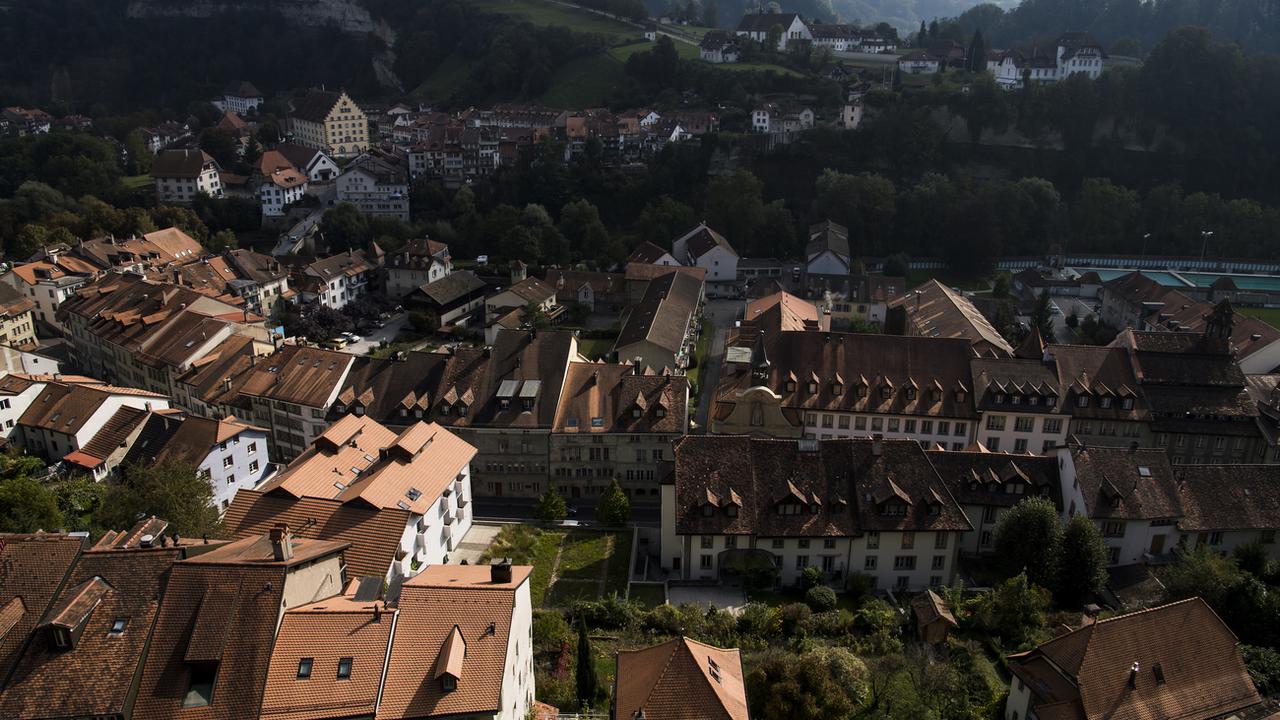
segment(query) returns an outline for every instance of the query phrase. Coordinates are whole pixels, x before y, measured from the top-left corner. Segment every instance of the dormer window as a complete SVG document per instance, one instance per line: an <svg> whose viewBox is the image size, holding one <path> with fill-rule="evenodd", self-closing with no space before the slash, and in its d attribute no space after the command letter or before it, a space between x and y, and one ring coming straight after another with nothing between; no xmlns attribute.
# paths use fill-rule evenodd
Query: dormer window
<svg viewBox="0 0 1280 720"><path fill-rule="evenodd" d="M865 398L867 394L867 388L864 386L858 386L856 393L857 398Z"/></svg>
<svg viewBox="0 0 1280 720"><path fill-rule="evenodd" d="M785 516L788 515L798 515L802 513L803 508L798 502L784 502L777 505L777 514Z"/></svg>
<svg viewBox="0 0 1280 720"><path fill-rule="evenodd" d="M941 510L941 506L935 503L928 505L928 515L932 517L936 517L940 515Z"/></svg>
<svg viewBox="0 0 1280 720"><path fill-rule="evenodd" d="M787 392L795 392L796 388L796 382L792 380L788 380L785 384L785 388Z"/></svg>
<svg viewBox="0 0 1280 720"><path fill-rule="evenodd" d="M906 504L899 502L886 502L882 507L881 514L885 516L906 516Z"/></svg>
<svg viewBox="0 0 1280 720"><path fill-rule="evenodd" d="M731 504L726 507L726 515L729 517L737 517L739 512L738 507L736 504Z"/></svg>
<svg viewBox="0 0 1280 720"><path fill-rule="evenodd" d="M1050 396L1045 399L1045 405L1048 407L1056 407L1056 400L1057 400L1056 396Z"/></svg>
<svg viewBox="0 0 1280 720"><path fill-rule="evenodd" d="M1003 404L1005 398L1003 393L996 393L994 396L994 400L995 404Z"/></svg>
<svg viewBox="0 0 1280 720"><path fill-rule="evenodd" d="M69 650L72 646L72 640L70 630L63 627L55 627L51 629L51 641L55 648L61 650Z"/></svg>
<svg viewBox="0 0 1280 720"><path fill-rule="evenodd" d="M955 401L959 403L965 402L967 396L965 390L957 390L955 393Z"/></svg>
<svg viewBox="0 0 1280 720"><path fill-rule="evenodd" d="M1015 395L1010 395L1010 403L1016 405L1021 404L1022 399L1022 395Z"/></svg>
<svg viewBox="0 0 1280 720"><path fill-rule="evenodd" d="M714 513L714 506L710 503L706 503L702 505L702 515L705 517L711 517Z"/></svg>
<svg viewBox="0 0 1280 720"><path fill-rule="evenodd" d="M344 404L338 403L340 404L335 404L334 408L335 408L336 412L341 413L346 413L346 408Z"/></svg>
<svg viewBox="0 0 1280 720"><path fill-rule="evenodd" d="M301 658L299 661L296 678L300 680L305 680L310 678L312 671L314 662L313 658L308 657L306 658Z"/></svg>
<svg viewBox="0 0 1280 720"><path fill-rule="evenodd" d="M117 636L122 634L126 627L128 622L128 617L116 617L113 621L108 635Z"/></svg>
<svg viewBox="0 0 1280 720"><path fill-rule="evenodd" d="M808 393L812 395L817 393L817 388L818 386L816 382L810 381L807 386Z"/></svg>
<svg viewBox="0 0 1280 720"><path fill-rule="evenodd" d="M843 384L838 382L832 384L832 394L835 396L841 396L843 392Z"/></svg>
<svg viewBox="0 0 1280 720"><path fill-rule="evenodd" d="M441 677L441 686L443 692L447 693L455 691L457 687L457 679L451 675L446 674Z"/></svg>
<svg viewBox="0 0 1280 720"><path fill-rule="evenodd" d="M639 407L634 407L632 410L632 417L636 419L641 418L642 412Z"/></svg>
<svg viewBox="0 0 1280 720"><path fill-rule="evenodd" d="M510 407L510 398L501 398L499 401L499 409L506 412Z"/></svg>
<svg viewBox="0 0 1280 720"><path fill-rule="evenodd" d="M941 401L941 390L933 389L930 394L930 399L932 403L936 403Z"/></svg>
<svg viewBox="0 0 1280 720"><path fill-rule="evenodd" d="M657 417L661 418L665 417L666 413L666 409L662 406L659 406L655 409L655 413Z"/></svg>
<svg viewBox="0 0 1280 720"><path fill-rule="evenodd" d="M352 670L353 658L351 657L344 657L339 659L336 679L343 680L350 679Z"/></svg>
<svg viewBox="0 0 1280 720"><path fill-rule="evenodd" d="M914 387L909 387L905 390L907 401L914 401L916 398L917 392Z"/></svg>
<svg viewBox="0 0 1280 720"><path fill-rule="evenodd" d="M1038 405L1040 401L1040 397L1037 395L1031 395L1028 400L1028 404L1033 406Z"/></svg>
<svg viewBox="0 0 1280 720"><path fill-rule="evenodd" d="M1127 397L1122 400L1122 408L1125 410L1132 410L1134 406L1134 402L1133 398Z"/></svg>
<svg viewBox="0 0 1280 720"><path fill-rule="evenodd" d="M881 387L881 399L890 399L892 395L892 388L888 386Z"/></svg>
<svg viewBox="0 0 1280 720"><path fill-rule="evenodd" d="M1100 398L1100 407L1104 409L1110 409L1112 402L1112 398L1103 396L1105 397Z"/></svg>
<svg viewBox="0 0 1280 720"><path fill-rule="evenodd" d="M451 405L447 402L443 402L441 405L440 412L442 416L449 416L451 411Z"/></svg>
<svg viewBox="0 0 1280 720"><path fill-rule="evenodd" d="M1086 395L1081 395L1077 397L1077 406L1081 408L1087 408L1089 405L1089 397Z"/></svg>

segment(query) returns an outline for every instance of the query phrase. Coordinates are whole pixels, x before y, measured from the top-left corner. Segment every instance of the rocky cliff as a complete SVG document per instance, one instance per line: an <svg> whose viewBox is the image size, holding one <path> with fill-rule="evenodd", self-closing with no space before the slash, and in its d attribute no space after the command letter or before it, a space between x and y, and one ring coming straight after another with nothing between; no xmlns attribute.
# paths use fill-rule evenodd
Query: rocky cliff
<svg viewBox="0 0 1280 720"><path fill-rule="evenodd" d="M268 12L280 15L301 25L316 26L334 25L345 31L366 33L377 32L380 24L358 0L130 0L127 9L128 16L134 18L208 18L223 15Z"/></svg>

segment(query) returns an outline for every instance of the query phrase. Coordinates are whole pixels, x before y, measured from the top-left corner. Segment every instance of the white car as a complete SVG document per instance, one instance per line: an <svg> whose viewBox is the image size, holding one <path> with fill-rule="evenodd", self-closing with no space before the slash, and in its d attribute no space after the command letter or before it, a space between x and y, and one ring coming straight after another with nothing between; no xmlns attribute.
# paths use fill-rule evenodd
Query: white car
<svg viewBox="0 0 1280 720"><path fill-rule="evenodd" d="M357 334L349 332L344 332L346 333L342 333L342 337L343 337L350 343L360 342L363 339Z"/></svg>

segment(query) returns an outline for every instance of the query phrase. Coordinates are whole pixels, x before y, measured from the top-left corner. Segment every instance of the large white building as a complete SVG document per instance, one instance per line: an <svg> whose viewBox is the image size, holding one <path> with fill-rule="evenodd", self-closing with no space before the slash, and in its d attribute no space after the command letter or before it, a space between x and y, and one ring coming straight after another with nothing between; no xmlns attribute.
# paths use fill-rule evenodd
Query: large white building
<svg viewBox="0 0 1280 720"><path fill-rule="evenodd" d="M1027 81L1042 83L1056 82L1076 74L1082 74L1094 80L1101 75L1107 55L1102 46L1085 33L1066 33L1058 38L1051 48L1011 49L991 55L987 61L987 68L995 77L997 84L1006 89L1020 88Z"/></svg>
<svg viewBox="0 0 1280 720"><path fill-rule="evenodd" d="M224 193L218 164L210 155L199 149L163 150L154 157L151 174L154 181L158 200L162 203L190 204L200 193L213 198L222 198Z"/></svg>
<svg viewBox="0 0 1280 720"><path fill-rule="evenodd" d="M386 280L386 292L389 297L401 298L426 284L442 279L453 271L453 266L448 245L444 243L425 238L409 241L400 251L389 255L385 260Z"/></svg>
<svg viewBox="0 0 1280 720"><path fill-rule="evenodd" d="M737 267L739 256L724 236L709 227L703 222L696 227L673 241L672 255L684 265L692 267L699 267L706 270L705 282L714 288L716 283L737 283Z"/></svg>
<svg viewBox="0 0 1280 720"><path fill-rule="evenodd" d="M813 33L800 15L793 13L750 13L743 16L735 32L736 36L749 38L761 44L768 44L772 34L776 33L776 50L786 51L791 45L814 40Z"/></svg>
<svg viewBox="0 0 1280 720"><path fill-rule="evenodd" d="M687 436L676 442L674 482L662 485L661 564L674 577L693 580L721 580L773 567L781 585L795 584L807 567L818 568L827 582L842 585L850 574L866 575L875 587L907 592L951 583L962 536L973 527L917 442L881 440L779 440L740 436Z"/></svg>
<svg viewBox="0 0 1280 720"><path fill-rule="evenodd" d="M233 417L218 420L167 413L151 413L125 458L125 465L136 463L146 464L170 461L185 463L195 467L200 475L207 480L213 492L213 505L225 512L239 490L256 488L276 470L270 460L266 430L237 420Z"/></svg>
<svg viewBox="0 0 1280 720"><path fill-rule="evenodd" d="M386 151L371 149L352 161L336 179L337 202L348 202L357 206L361 212L371 216L389 217L407 221L409 217L409 168L407 159L397 151Z"/></svg>

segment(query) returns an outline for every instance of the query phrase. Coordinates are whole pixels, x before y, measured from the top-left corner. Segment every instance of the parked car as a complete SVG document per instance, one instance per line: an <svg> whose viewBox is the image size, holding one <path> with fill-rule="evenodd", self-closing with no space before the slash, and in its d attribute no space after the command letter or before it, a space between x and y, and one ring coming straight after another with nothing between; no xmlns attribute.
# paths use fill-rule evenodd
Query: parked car
<svg viewBox="0 0 1280 720"><path fill-rule="evenodd" d="M334 337L319 343L320 347L333 350L340 350L344 348L349 344L345 337Z"/></svg>
<svg viewBox="0 0 1280 720"><path fill-rule="evenodd" d="M352 343L359 342L362 340L361 336L357 334L349 332L344 332L346 333L342 333L342 337L346 339L348 343Z"/></svg>

